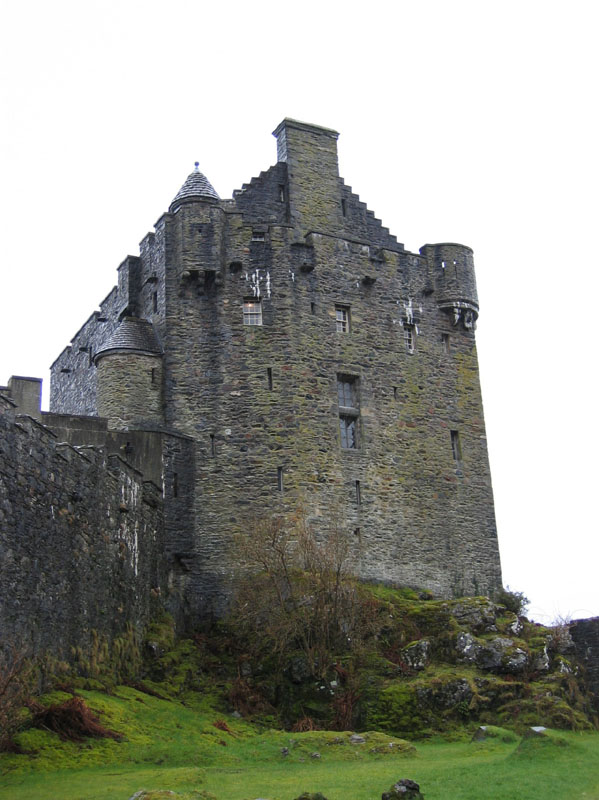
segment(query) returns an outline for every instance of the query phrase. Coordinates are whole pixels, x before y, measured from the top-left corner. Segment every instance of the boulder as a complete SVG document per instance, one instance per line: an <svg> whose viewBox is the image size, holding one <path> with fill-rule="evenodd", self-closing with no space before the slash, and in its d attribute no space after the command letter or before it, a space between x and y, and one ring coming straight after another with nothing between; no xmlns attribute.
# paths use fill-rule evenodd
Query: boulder
<svg viewBox="0 0 599 800"><path fill-rule="evenodd" d="M548 672L550 668L550 660L548 652L548 647L545 645L542 652L536 655L533 660L532 665L533 670L539 672Z"/></svg>
<svg viewBox="0 0 599 800"><path fill-rule="evenodd" d="M481 669L493 672L505 672L513 674L521 673L527 668L529 661L529 655L525 650L515 647L513 640L502 637L496 637L488 641L478 640L468 632L460 632L456 639L456 649L458 661L477 666Z"/></svg>
<svg viewBox="0 0 599 800"><path fill-rule="evenodd" d="M323 796L320 792L312 793L304 792L297 798L294 800L327 800L327 798Z"/></svg>
<svg viewBox="0 0 599 800"><path fill-rule="evenodd" d="M174 791L168 790L151 791L141 790L130 797L129 800L169 800L169 798L176 798L179 796Z"/></svg>
<svg viewBox="0 0 599 800"><path fill-rule="evenodd" d="M519 648L514 648L508 655L503 664L503 670L508 673L513 674L517 674L523 672L527 667L529 659L527 652Z"/></svg>
<svg viewBox="0 0 599 800"><path fill-rule="evenodd" d="M497 630L496 623L496 619L498 612L498 607L487 598L461 600L456 602L450 606L450 612L459 624L461 626L476 634L494 632Z"/></svg>
<svg viewBox="0 0 599 800"><path fill-rule="evenodd" d="M382 800L396 800L400 798L403 800L423 800L423 796L420 792L419 784L409 779L401 779L389 788L390 789L382 794Z"/></svg>
<svg viewBox="0 0 599 800"><path fill-rule="evenodd" d="M541 737L547 736L545 732L547 728L543 726L532 726L526 730L524 734L524 738Z"/></svg>
<svg viewBox="0 0 599 800"><path fill-rule="evenodd" d="M462 703L469 704L473 696L473 692L467 679L465 678L456 678L438 686L418 687L416 690L419 706L425 706L440 709L448 709L453 708Z"/></svg>
<svg viewBox="0 0 599 800"><path fill-rule="evenodd" d="M514 635L514 636L518 636L522 631L524 627L523 623L517 615L514 620L508 627L508 631Z"/></svg>
<svg viewBox="0 0 599 800"><path fill-rule="evenodd" d="M480 645L477 660L477 665L482 669L493 671L501 671L503 663L507 656L509 650L513 645L513 640L501 637L496 637L484 645Z"/></svg>
<svg viewBox="0 0 599 800"><path fill-rule="evenodd" d="M417 671L425 669L430 660L430 643L427 639L422 639L408 646L401 651L401 658L408 666Z"/></svg>
<svg viewBox="0 0 599 800"><path fill-rule="evenodd" d="M471 741L474 742L484 741L490 738L487 730L487 726L480 726L475 732L472 737Z"/></svg>

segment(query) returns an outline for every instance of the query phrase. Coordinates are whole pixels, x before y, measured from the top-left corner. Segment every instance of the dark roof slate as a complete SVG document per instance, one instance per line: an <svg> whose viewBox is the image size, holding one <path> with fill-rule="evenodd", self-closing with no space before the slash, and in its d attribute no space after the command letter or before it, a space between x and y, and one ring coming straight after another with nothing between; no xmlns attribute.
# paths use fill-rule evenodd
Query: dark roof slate
<svg viewBox="0 0 599 800"><path fill-rule="evenodd" d="M161 355L162 351L152 324L146 320L134 317L124 317L119 326L95 354L96 361L99 357L106 355L111 351L126 351L154 355Z"/></svg>
<svg viewBox="0 0 599 800"><path fill-rule="evenodd" d="M212 200L219 201L219 196L203 173L199 172L199 162L196 162L194 170L187 178L185 182L175 197L170 206L169 210L173 211L181 204L188 201L196 199Z"/></svg>

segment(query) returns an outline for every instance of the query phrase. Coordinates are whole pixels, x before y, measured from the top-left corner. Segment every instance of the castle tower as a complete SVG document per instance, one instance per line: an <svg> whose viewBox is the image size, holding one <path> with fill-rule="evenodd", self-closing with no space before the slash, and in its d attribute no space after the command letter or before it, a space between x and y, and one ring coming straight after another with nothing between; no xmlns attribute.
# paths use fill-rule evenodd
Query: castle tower
<svg viewBox="0 0 599 800"><path fill-rule="evenodd" d="M301 507L308 523L323 540L335 526L348 536L351 567L360 578L428 589L438 596L490 593L502 585L474 330L478 309L472 250L460 244L426 244L419 253L408 252L339 176L336 131L286 118L276 127L277 163L243 185L230 200L222 200L197 165L142 244L139 258L129 257L120 268L118 284L53 365L54 410L59 413L94 413L108 417L111 429L162 426L170 438L163 455L164 508L169 542L167 549L178 565L184 613L192 619L223 612L229 598L237 562L236 535L277 514L293 518ZM85 388L94 384L97 365L98 395Z"/></svg>
<svg viewBox="0 0 599 800"><path fill-rule="evenodd" d="M163 374L161 349L151 323L139 318L125 317L113 334L95 355L95 363L98 371L97 394L99 416L106 417L110 428L126 430L146 426L160 426L164 424L163 396Z"/></svg>

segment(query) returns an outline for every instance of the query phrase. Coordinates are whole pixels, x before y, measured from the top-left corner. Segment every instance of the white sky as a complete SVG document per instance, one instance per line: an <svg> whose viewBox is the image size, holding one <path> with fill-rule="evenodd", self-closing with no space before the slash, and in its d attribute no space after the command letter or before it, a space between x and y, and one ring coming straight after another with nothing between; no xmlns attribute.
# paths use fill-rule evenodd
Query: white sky
<svg viewBox="0 0 599 800"><path fill-rule="evenodd" d="M142 0L5 0L0 5L0 384L14 374L48 378L48 367L116 282L116 268L165 210L196 161L223 198L277 160L272 131L285 115L339 130L340 174L408 248L415 251L426 242L457 241L474 247L481 309L477 336L505 584L532 598L532 616L540 620L599 615L597 491L596 356L597 250L594 241L598 207L597 4L583 0L475 2L443 0L251 2L220 3Z"/></svg>

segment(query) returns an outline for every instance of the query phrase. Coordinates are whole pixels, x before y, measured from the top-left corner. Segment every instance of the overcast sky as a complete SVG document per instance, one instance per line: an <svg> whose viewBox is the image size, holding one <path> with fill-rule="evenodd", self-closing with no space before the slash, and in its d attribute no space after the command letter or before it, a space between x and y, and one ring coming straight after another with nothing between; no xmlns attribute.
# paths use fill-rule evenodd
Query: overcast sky
<svg viewBox="0 0 599 800"><path fill-rule="evenodd" d="M597 4L583 1L462 2L416 0L388 2L208 2L3 0L0 13L0 385L13 374L43 377L47 385L49 366L116 282L116 269L166 209L196 161L223 198L277 160L273 129L285 115L339 130L340 173L397 238L413 251L428 242L456 241L474 247L481 310L477 337L505 584L530 596L535 619L599 615L597 494L599 446L596 418L598 260L595 239L598 215Z"/></svg>

